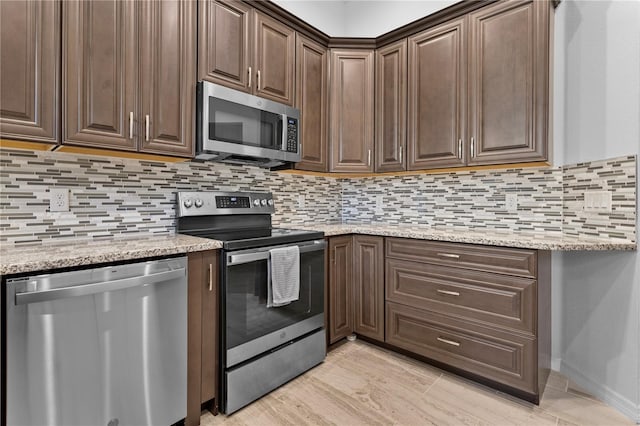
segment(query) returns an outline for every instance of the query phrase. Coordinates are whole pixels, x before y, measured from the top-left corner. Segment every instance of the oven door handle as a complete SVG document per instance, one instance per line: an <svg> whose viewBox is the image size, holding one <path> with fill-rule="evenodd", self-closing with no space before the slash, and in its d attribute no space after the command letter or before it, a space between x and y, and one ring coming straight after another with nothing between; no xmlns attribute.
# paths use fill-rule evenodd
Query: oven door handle
<svg viewBox="0 0 640 426"><path fill-rule="evenodd" d="M269 259L269 248L264 248L259 251L239 254L229 254L227 258L227 265L236 265L249 263L257 261ZM326 242L321 239L310 244L298 246L300 254L305 253L324 250L326 246Z"/></svg>

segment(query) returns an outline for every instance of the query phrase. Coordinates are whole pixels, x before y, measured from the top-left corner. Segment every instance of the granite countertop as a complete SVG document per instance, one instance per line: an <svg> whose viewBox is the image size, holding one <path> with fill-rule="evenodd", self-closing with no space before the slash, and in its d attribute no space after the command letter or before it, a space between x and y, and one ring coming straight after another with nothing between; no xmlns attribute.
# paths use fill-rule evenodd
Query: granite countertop
<svg viewBox="0 0 640 426"><path fill-rule="evenodd" d="M562 251L629 250L637 250L637 245L635 241L598 238L591 239L563 236L553 236L541 234L486 230L478 231L455 229L436 229L424 226L377 224L319 224L309 225L289 224L289 227L294 227L302 229L310 229L324 232L326 236L333 236L349 234L361 234L392 237L398 237L439 241L466 243L521 248Z"/></svg>
<svg viewBox="0 0 640 426"><path fill-rule="evenodd" d="M176 234L172 235L150 236L145 234L126 238L91 241L78 241L26 246L3 246L0 250L0 275L6 275L128 260L187 253L222 248L222 241ZM313 230L325 232L325 236L334 236L350 234L360 234L488 245L521 248L564 251L587 250L637 250L637 243L632 241L597 238L589 239L535 234L493 231L477 231L453 229L438 229L422 226L379 224L318 224L308 225L293 223L282 223L281 227Z"/></svg>
<svg viewBox="0 0 640 426"><path fill-rule="evenodd" d="M0 249L0 275L5 275L96 264L177 254L215 249L222 247L221 241L182 235L172 235L150 236L146 234L141 236L91 241L69 241L52 244L46 244L26 246L13 246L3 245Z"/></svg>

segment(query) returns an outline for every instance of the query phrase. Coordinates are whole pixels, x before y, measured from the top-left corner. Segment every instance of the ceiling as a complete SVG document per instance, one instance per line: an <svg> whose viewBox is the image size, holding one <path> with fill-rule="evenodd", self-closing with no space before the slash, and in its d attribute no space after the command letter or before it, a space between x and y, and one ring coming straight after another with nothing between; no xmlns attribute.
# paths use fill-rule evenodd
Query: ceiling
<svg viewBox="0 0 640 426"><path fill-rule="evenodd" d="M458 0L345 0L272 0L278 5L332 37L376 37L442 9L459 2Z"/></svg>

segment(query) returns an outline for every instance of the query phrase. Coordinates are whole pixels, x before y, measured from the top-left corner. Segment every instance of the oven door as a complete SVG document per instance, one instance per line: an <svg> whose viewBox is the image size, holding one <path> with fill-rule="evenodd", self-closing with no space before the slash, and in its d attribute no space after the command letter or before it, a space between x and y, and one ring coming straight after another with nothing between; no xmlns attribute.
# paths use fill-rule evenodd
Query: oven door
<svg viewBox="0 0 640 426"><path fill-rule="evenodd" d="M275 246L228 252L224 253L224 282L222 300L224 326L224 366L228 368L243 362L324 326L325 240L315 240L296 244L300 252L300 299L285 306L267 308L268 259L270 249L284 246Z"/></svg>

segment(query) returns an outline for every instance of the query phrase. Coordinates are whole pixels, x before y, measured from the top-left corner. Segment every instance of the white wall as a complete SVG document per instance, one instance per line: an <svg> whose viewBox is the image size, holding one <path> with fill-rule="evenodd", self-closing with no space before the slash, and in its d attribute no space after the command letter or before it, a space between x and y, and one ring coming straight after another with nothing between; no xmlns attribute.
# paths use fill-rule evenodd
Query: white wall
<svg viewBox="0 0 640 426"><path fill-rule="evenodd" d="M640 2L613 0L586 1L564 0L556 11L555 36L554 156L556 164L568 164L640 153ZM553 300L553 356L561 371L587 390L614 406L640 423L640 255L637 251L601 253L578 252L554 255Z"/></svg>
<svg viewBox="0 0 640 426"><path fill-rule="evenodd" d="M402 0L398 1L380 0L350 0L346 1L328 0L274 0L275 3L329 35L335 37L376 37L406 24L414 21L458 2L460 0Z"/></svg>

